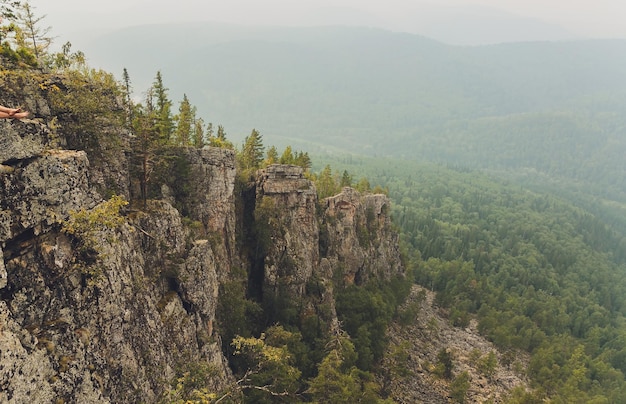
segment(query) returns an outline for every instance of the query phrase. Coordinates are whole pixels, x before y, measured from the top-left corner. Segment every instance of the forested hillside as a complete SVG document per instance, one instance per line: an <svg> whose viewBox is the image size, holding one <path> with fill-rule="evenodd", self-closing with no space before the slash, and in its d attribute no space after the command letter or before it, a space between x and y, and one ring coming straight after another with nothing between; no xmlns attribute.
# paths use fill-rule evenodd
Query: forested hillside
<svg viewBox="0 0 626 404"><path fill-rule="evenodd" d="M437 292L437 303L449 309L450 321L457 326L466 326L472 318L477 318L479 330L505 352L527 351L533 355L527 372L536 388L532 401L551 396L559 402L623 402L626 398L625 370L626 312L626 234L622 228L551 193L530 191L512 182L489 177L476 171L462 170L427 164L358 158L341 158L333 161L335 168L368 175L372 183L384 184L395 203L393 214L412 255L411 261L417 268L417 282Z"/></svg>

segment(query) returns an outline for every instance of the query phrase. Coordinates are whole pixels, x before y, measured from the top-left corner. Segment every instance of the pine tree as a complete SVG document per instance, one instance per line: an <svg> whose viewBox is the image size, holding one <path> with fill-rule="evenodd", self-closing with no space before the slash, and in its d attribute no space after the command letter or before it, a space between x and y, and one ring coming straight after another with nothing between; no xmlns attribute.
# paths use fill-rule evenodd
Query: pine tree
<svg viewBox="0 0 626 404"><path fill-rule="evenodd" d="M49 67L60 70L67 70L73 67L79 68L86 66L86 59L84 53L80 51L72 52L71 49L72 45L70 42L66 42L62 47L62 51L56 53L49 59L48 63Z"/></svg>
<svg viewBox="0 0 626 404"><path fill-rule="evenodd" d="M224 127L222 125L218 125L218 129L217 134L216 136L219 141L223 141L222 142L226 140L226 135Z"/></svg>
<svg viewBox="0 0 626 404"><path fill-rule="evenodd" d="M293 155L291 146L287 146L280 158L279 162L281 163L279 164L294 164L294 157Z"/></svg>
<svg viewBox="0 0 626 404"><path fill-rule="evenodd" d="M0 0L0 17L5 18L9 20L12 20L16 18L16 10L20 5L20 1L8 0Z"/></svg>
<svg viewBox="0 0 626 404"><path fill-rule="evenodd" d="M28 49L29 47L33 52L36 59L39 60L41 55L47 51L52 42L52 37L48 36L52 27L41 27L39 23L47 16L35 17L34 8L27 2L19 3L17 15L20 26L24 35L24 41L30 42L32 46L26 46L26 43L18 43L18 45Z"/></svg>
<svg viewBox="0 0 626 404"><path fill-rule="evenodd" d="M387 403L387 400L381 400L379 393L380 388L371 374L360 370L354 365L357 355L354 345L346 334L340 331L337 335L333 336L329 344L331 349L318 366L318 374L310 380L308 393L312 396L314 402L321 403Z"/></svg>
<svg viewBox="0 0 626 404"><path fill-rule="evenodd" d="M295 160L294 164L303 167L305 171L309 170L311 167L312 163L310 158L308 154L308 152L304 152L300 151L295 158Z"/></svg>
<svg viewBox="0 0 626 404"><path fill-rule="evenodd" d="M127 121L128 125L132 125L133 119L133 107L131 97L132 91L132 87L130 77L128 71L124 66L123 73L123 93L125 106L127 113Z"/></svg>
<svg viewBox="0 0 626 404"><path fill-rule="evenodd" d="M240 154L240 160L241 168L244 170L256 169L260 167L264 154L264 148L262 140L262 135L255 129L253 129L250 135L245 138L241 153Z"/></svg>
<svg viewBox="0 0 626 404"><path fill-rule="evenodd" d="M352 186L352 176L346 171L348 170L344 170L344 172L343 172L340 184L341 187L348 187Z"/></svg>
<svg viewBox="0 0 626 404"><path fill-rule="evenodd" d="M161 73L162 72L158 71L149 93L156 101L152 103L155 109L157 118L156 125L159 134L160 140L162 144L167 144L171 142L171 137L174 130L174 123L171 111L172 102L169 99L167 93L168 89L164 86Z"/></svg>
<svg viewBox="0 0 626 404"><path fill-rule="evenodd" d="M186 94L184 94L183 99L180 104L179 113L175 118L177 123L175 131L175 144L181 146L187 146L191 144L192 130L194 128L195 114L195 107L192 107Z"/></svg>
<svg viewBox="0 0 626 404"><path fill-rule="evenodd" d="M213 124L212 122L209 122L206 127L205 136L205 143L210 145L213 137L214 137L214 133Z"/></svg>
<svg viewBox="0 0 626 404"><path fill-rule="evenodd" d="M199 118L194 121L194 127L192 133L192 142L194 147L199 148L204 147L205 143L204 122L202 118Z"/></svg>
<svg viewBox="0 0 626 404"><path fill-rule="evenodd" d="M319 200L331 196L335 195L339 190L334 178L332 172L330 165L326 165L322 171L319 175L316 182L316 186Z"/></svg>
<svg viewBox="0 0 626 404"><path fill-rule="evenodd" d="M20 4L19 1L7 0L0 0L0 20L5 20L6 22L4 25L0 26L0 43L4 42L8 36L8 32L13 32L15 29L15 21L17 17L16 11Z"/></svg>
<svg viewBox="0 0 626 404"><path fill-rule="evenodd" d="M271 146L268 150L267 152L267 156L265 162L266 165L270 165L275 164L279 162L278 154L277 150L275 146Z"/></svg>
<svg viewBox="0 0 626 404"><path fill-rule="evenodd" d="M160 141L160 134L157 127L157 112L152 104L152 97L150 92L146 98L146 107L138 106L132 123L134 136L132 147L137 176L139 180L140 190L140 198L145 209L148 196L148 185L150 181L152 172L159 161L158 152Z"/></svg>

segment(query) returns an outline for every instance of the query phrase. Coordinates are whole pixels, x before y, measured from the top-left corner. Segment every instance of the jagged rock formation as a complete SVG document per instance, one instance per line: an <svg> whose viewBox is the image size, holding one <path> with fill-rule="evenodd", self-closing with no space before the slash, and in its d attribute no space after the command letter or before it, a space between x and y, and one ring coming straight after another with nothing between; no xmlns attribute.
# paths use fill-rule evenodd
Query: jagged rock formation
<svg viewBox="0 0 626 404"><path fill-rule="evenodd" d="M296 297L304 295L306 282L310 279L319 261L319 251L318 247L319 231L316 213L317 198L314 184L303 176L303 169L297 166L281 165L273 165L257 173L256 206L257 216L265 216L260 220L265 220L268 227L270 241L267 240L269 247L264 263L264 289L279 293L279 288L284 288Z"/></svg>
<svg viewBox="0 0 626 404"><path fill-rule="evenodd" d="M324 267L339 268L343 271L344 280L349 284L354 283L361 284L365 282L371 277L376 277L387 280L394 276L405 274L401 263L397 232L392 231L391 219L388 213L390 209L390 200L384 194L371 194L363 195L351 188L345 187L340 194L323 200L324 211L323 218L325 224L322 241L325 258Z"/></svg>
<svg viewBox="0 0 626 404"><path fill-rule="evenodd" d="M129 199L136 193L127 149L130 136L110 122L102 123L103 139L119 136L119 141L97 145L88 151L66 149L77 140L51 114L45 98L30 86L24 90L26 106L36 119L0 122L0 252L4 253L0 263L0 402L154 402L162 397L171 382L181 375L189 364L202 363L211 369L211 391L220 391L233 382L216 324L220 284L230 279L232 269L249 267L249 290L258 286L255 298L285 298L301 302L299 316L313 315L324 305L324 321L331 327L338 327L334 310L332 278L339 276L347 283L363 283L372 278L389 279L404 272L388 213L389 200L383 195L362 195L347 187L340 195L318 202L315 187L298 166L274 165L260 171L250 193L236 195L235 155L232 150L211 148L171 148L181 175L172 175L158 184L159 195L140 209L125 207L123 225L94 229L86 236L63 229L76 211L93 212L105 202L104 194L115 193ZM236 239L237 223L236 199L250 197L253 203L244 203L244 216L253 218L248 234L256 235L255 246L239 251ZM10 106L19 95L0 84L0 94L11 94ZM111 110L120 109L113 98Z"/></svg>

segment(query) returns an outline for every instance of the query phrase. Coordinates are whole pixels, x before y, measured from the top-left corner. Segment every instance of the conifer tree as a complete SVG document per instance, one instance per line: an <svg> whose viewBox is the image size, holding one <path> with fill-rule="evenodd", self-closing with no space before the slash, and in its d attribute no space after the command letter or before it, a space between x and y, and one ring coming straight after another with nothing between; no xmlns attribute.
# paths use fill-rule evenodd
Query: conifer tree
<svg viewBox="0 0 626 404"><path fill-rule="evenodd" d="M291 146L287 146L280 158L279 162L281 163L279 164L294 164L294 158Z"/></svg>
<svg viewBox="0 0 626 404"><path fill-rule="evenodd" d="M222 142L225 141L226 141L226 135L224 127L222 125L218 125L218 129L217 134L216 136L218 140Z"/></svg>
<svg viewBox="0 0 626 404"><path fill-rule="evenodd" d="M183 99L180 104L179 113L175 118L177 123L175 131L175 144L181 146L187 146L191 144L192 130L194 129L195 113L195 108L192 107L186 94L184 94Z"/></svg>
<svg viewBox="0 0 626 404"><path fill-rule="evenodd" d="M16 10L20 5L20 1L8 0L0 0L0 17L5 18L9 20L12 20L16 18Z"/></svg>
<svg viewBox="0 0 626 404"><path fill-rule="evenodd" d="M240 154L240 159L241 168L245 170L256 169L260 167L264 154L264 148L262 140L262 135L255 129L253 129L250 135L245 138L241 153Z"/></svg>
<svg viewBox="0 0 626 404"><path fill-rule="evenodd" d="M194 127L192 133L192 142L194 147L198 148L202 148L205 144L204 121L202 118L199 118L194 120Z"/></svg>
<svg viewBox="0 0 626 404"><path fill-rule="evenodd" d="M0 0L0 19L5 21L0 21L2 24L0 27L0 44L6 40L8 33L14 31L16 15L15 11L20 4L18 1L6 0Z"/></svg>
<svg viewBox="0 0 626 404"><path fill-rule="evenodd" d="M213 134L213 124L209 123L207 127L207 137L209 145L215 147L233 149L234 147L232 143L227 140L225 131L222 125L218 125L218 129L216 137Z"/></svg>
<svg viewBox="0 0 626 404"><path fill-rule="evenodd" d="M148 102L148 107L144 110L139 108L137 113L133 122L133 132L135 135L134 141L132 146L135 159L140 188L140 198L145 209L148 196L148 185L157 160L157 153L158 145L160 140L156 125L156 115Z"/></svg>
<svg viewBox="0 0 626 404"><path fill-rule="evenodd" d="M37 61L47 51L52 42L52 37L48 36L52 27L42 27L40 23L43 21L46 16L37 17L34 12L34 8L26 0L25 2L21 2L17 8L17 17L23 36L19 36L18 46L20 46L32 50ZM27 46L27 42L32 45Z"/></svg>
<svg viewBox="0 0 626 404"><path fill-rule="evenodd" d="M266 166L267 165L275 164L279 162L278 154L277 150L275 146L271 146L268 150L267 152L267 156L265 162Z"/></svg>
<svg viewBox="0 0 626 404"><path fill-rule="evenodd" d="M339 190L336 182L333 176L332 170L330 165L326 165L322 171L319 175L316 182L316 186L319 200L331 196L335 195Z"/></svg>
<svg viewBox="0 0 626 404"><path fill-rule="evenodd" d="M167 144L171 142L171 137L174 130L174 123L171 111L172 103L167 94L168 89L164 86L161 73L162 72L158 71L149 93L156 100L153 103L156 113L157 118L156 125L160 140L162 144Z"/></svg>
<svg viewBox="0 0 626 404"><path fill-rule="evenodd" d="M214 136L213 122L209 122L206 127L205 134L205 139L206 139L205 143L210 144L211 142L211 140Z"/></svg>
<svg viewBox="0 0 626 404"><path fill-rule="evenodd" d="M127 122L130 126L133 121L133 109L132 102L131 98L132 90L131 80L128 71L124 66L122 79L123 81L123 89L124 101L127 114Z"/></svg>
<svg viewBox="0 0 626 404"><path fill-rule="evenodd" d="M294 164L298 165L304 168L305 172L306 171L310 169L312 164L308 152L304 152L300 151L295 158Z"/></svg>
<svg viewBox="0 0 626 404"><path fill-rule="evenodd" d="M344 172L343 172L340 184L341 187L348 187L352 185L352 176L346 171L348 170L344 170Z"/></svg>

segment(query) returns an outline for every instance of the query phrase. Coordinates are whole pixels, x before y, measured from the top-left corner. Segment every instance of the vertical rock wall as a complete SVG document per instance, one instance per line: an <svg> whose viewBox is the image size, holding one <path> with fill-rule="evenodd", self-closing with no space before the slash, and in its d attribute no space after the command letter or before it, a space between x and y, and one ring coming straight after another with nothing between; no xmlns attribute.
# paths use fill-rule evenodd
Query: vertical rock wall
<svg viewBox="0 0 626 404"><path fill-rule="evenodd" d="M280 282L295 296L303 296L306 283L314 273L319 278L330 279L339 272L347 283L363 283L372 278L386 279L405 273L401 262L397 234L393 231L389 214L390 202L387 196L380 194L363 195L347 186L340 194L320 201L321 218L317 208L318 202L314 185L304 177L302 168L288 165L273 165L259 172L257 183L257 208L265 210L266 221L270 223L271 245L265 259L265 272L264 287L277 291Z"/></svg>
<svg viewBox="0 0 626 404"><path fill-rule="evenodd" d="M345 187L339 195L327 198L322 201L324 230L324 245L325 255L324 266L329 266L340 273L347 284L355 283L361 284L373 277L387 280L394 276L401 275L405 272L400 259L397 233L393 231L389 214L390 208L390 201L387 196L380 194L371 194L363 195L351 188Z"/></svg>
<svg viewBox="0 0 626 404"><path fill-rule="evenodd" d="M316 269L319 261L319 251L318 247L319 231L316 210L317 197L314 184L303 176L303 168L291 165L272 165L259 172L257 180L257 197L256 201L257 211L264 210L262 214L266 223L271 240L265 240L270 246L265 260L263 288L277 292L281 286L294 296L304 296L306 283Z"/></svg>
<svg viewBox="0 0 626 404"><path fill-rule="evenodd" d="M165 201L151 201L146 212L130 212L123 227L97 232L95 251L87 257L81 255L76 240L62 232L60 223L67 219L70 211L93 208L101 200L90 184L89 162L85 152L51 149L42 142L22 141L23 147L16 145L1 157L6 169L0 177L0 239L3 255L0 265L0 402L52 402L60 398L68 402L154 402L162 395L170 380L179 375L188 363L203 363L213 369L216 392L228 381L229 373L214 326L220 275L229 271L234 240L234 157L231 151L212 150L192 151L199 158L190 158L191 169L197 176L193 214L210 231L221 235L210 240L193 238L179 212ZM37 139L34 134L19 134L40 127L40 137L46 137L45 125L25 122L16 125L4 124L1 138Z"/></svg>

